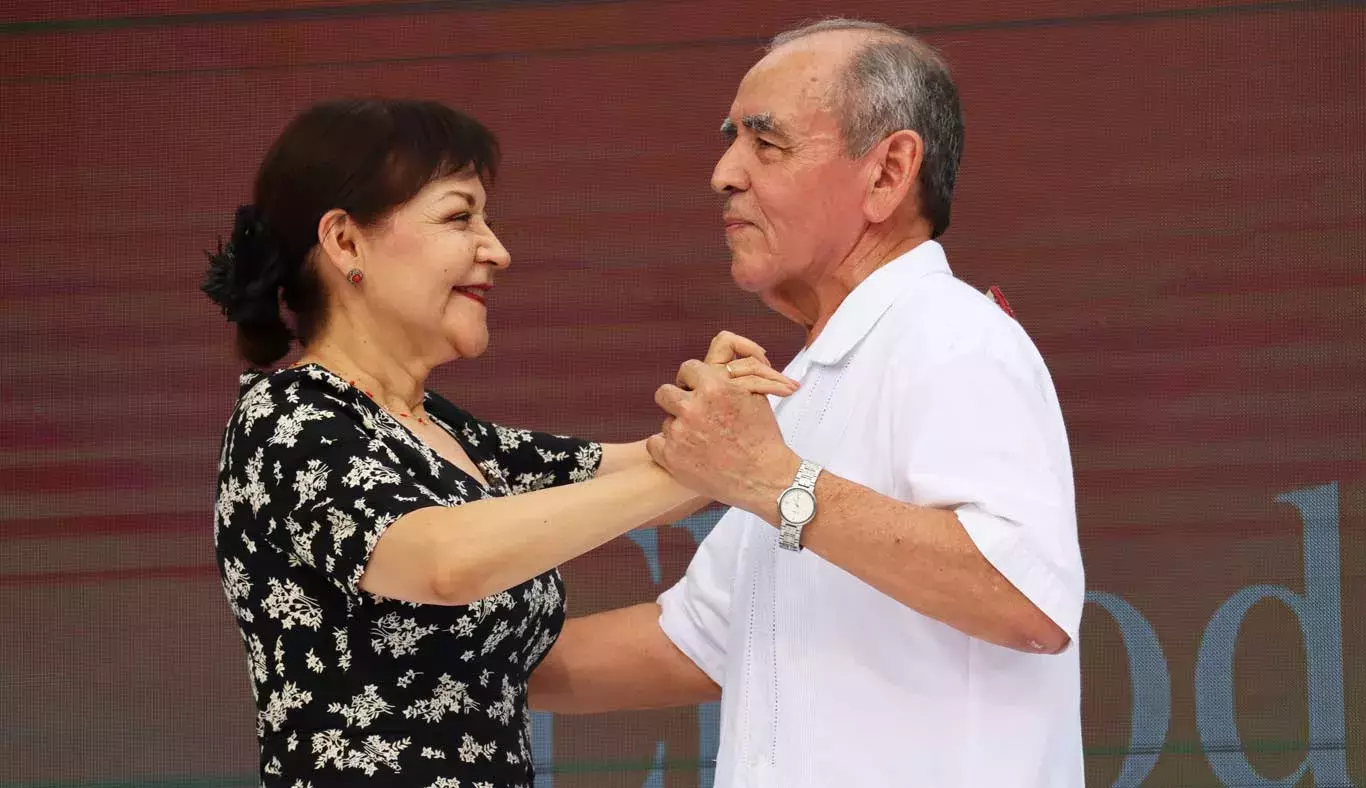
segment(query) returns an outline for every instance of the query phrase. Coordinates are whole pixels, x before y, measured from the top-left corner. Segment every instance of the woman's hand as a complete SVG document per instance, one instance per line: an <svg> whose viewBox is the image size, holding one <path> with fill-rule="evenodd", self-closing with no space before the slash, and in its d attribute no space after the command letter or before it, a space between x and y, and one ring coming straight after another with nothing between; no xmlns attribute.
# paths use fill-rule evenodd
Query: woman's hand
<svg viewBox="0 0 1366 788"><path fill-rule="evenodd" d="M733 384L750 393L785 397L795 392L800 384L796 381L783 375L772 367L763 348L751 340L728 331L721 331L712 341L703 362L723 368Z"/></svg>

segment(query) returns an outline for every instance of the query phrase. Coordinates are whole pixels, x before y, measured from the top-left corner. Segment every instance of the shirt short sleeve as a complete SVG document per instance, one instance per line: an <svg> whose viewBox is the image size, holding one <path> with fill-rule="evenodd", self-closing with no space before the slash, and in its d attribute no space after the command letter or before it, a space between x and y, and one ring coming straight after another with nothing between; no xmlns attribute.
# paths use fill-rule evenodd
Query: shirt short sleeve
<svg viewBox="0 0 1366 788"><path fill-rule="evenodd" d="M315 380L299 379L286 383L265 378L245 394L228 428L217 515L221 518L252 517L243 533L260 535L290 558L323 574L344 593L355 594L376 543L390 524L405 514L426 507L459 503L424 486L386 445L367 432L361 413Z"/></svg>
<svg viewBox="0 0 1366 788"><path fill-rule="evenodd" d="M735 582L744 530L752 515L742 510L733 508L727 511L703 540L683 577L657 599L661 612L659 624L666 636L719 686L724 686L725 670Z"/></svg>
<svg viewBox="0 0 1366 788"><path fill-rule="evenodd" d="M1084 580L1077 535L1071 463L1062 417L1045 368L1024 339L1018 346L960 353L900 382L895 461L898 483L906 487L906 499L915 504L953 510L978 549L1000 573L1076 641L1084 599Z"/></svg>

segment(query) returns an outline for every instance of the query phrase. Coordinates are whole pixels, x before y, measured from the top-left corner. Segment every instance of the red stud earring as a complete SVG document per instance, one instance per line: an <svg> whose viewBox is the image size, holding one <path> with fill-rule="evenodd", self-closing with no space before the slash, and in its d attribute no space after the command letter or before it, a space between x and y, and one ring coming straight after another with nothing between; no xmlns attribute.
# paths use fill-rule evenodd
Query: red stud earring
<svg viewBox="0 0 1366 788"><path fill-rule="evenodd" d="M359 285L362 281L364 277L363 272L357 268L352 268L347 275L347 280L353 285Z"/></svg>

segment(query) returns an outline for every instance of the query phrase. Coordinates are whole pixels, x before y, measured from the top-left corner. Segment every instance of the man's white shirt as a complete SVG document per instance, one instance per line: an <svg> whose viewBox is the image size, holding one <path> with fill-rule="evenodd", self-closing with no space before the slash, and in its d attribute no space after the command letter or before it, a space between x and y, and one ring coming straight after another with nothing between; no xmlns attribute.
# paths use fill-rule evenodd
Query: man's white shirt
<svg viewBox="0 0 1366 788"><path fill-rule="evenodd" d="M795 357L784 372L803 384L795 395L773 403L786 442L798 455L824 466L828 472L914 505L952 509L987 560L1072 637L1061 655L1034 655L994 646L913 611L815 554L778 549L776 529L746 511L730 509L703 542L683 579L660 597L662 628L672 641L723 688L716 788L763 788L919 786L930 788L1082 788L1083 776L1077 636L1084 594L1070 454L1056 394L1044 362L1024 330L988 298L952 275L940 245L930 240L874 272L845 299L815 342Z"/></svg>

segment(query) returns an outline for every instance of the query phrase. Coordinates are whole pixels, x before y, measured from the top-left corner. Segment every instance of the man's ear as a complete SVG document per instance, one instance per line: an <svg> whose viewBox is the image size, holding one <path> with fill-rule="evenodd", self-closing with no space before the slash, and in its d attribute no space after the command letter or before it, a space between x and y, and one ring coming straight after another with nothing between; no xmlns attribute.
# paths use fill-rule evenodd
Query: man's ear
<svg viewBox="0 0 1366 788"><path fill-rule="evenodd" d="M868 188L864 206L865 218L872 224L882 223L895 214L907 199L915 199L917 178L924 159L924 144L920 134L911 130L900 130L889 135L870 151L871 165Z"/></svg>

